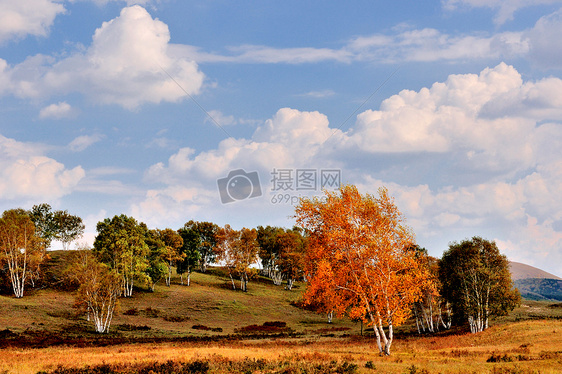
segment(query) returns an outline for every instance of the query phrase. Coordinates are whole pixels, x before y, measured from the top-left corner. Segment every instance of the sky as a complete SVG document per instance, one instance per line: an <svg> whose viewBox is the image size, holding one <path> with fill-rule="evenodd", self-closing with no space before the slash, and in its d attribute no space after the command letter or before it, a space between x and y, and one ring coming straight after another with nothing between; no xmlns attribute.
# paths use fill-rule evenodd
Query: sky
<svg viewBox="0 0 562 374"><path fill-rule="evenodd" d="M87 229L81 241L91 245L96 235L96 223L119 214L129 215L153 228L179 228L189 220L209 221L238 228L270 225L293 227L294 206L300 197L319 197L343 184L355 184L361 192L376 195L384 185L416 235L417 243L439 258L451 243L478 236L495 241L507 258L562 275L562 0L323 1L53 0L0 0L0 211L44 203L82 217Z"/></svg>

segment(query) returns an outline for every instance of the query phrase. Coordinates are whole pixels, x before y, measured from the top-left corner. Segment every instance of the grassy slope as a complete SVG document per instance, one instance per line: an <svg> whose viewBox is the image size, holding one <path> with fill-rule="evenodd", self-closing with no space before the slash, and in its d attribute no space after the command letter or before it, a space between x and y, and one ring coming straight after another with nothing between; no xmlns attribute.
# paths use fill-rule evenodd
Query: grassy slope
<svg viewBox="0 0 562 374"><path fill-rule="evenodd" d="M254 324L260 325L270 321L285 321L288 327L298 332L325 327L345 327L357 330L360 326L347 320L335 320L333 325L327 325L325 316L291 306L291 302L299 300L302 288L298 283L292 291L286 291L283 287L275 286L268 279L260 278L249 282L249 292L232 291L229 279L213 274L193 273L190 287L180 285L179 277L173 277L171 288L159 283L153 293L136 289L132 298L120 300L119 310L113 320L111 331L122 336L159 337L172 337L190 335L221 335L234 333L235 329ZM0 296L0 330L8 329L16 333L36 331L46 331L58 334L83 334L93 331L93 326L73 307L75 294L51 289L44 289L37 291L27 291L24 298L16 299L10 296ZM214 328L222 328L223 332L217 332L191 329L193 325L202 325ZM147 325L151 330L123 331L123 325L142 327Z"/></svg>

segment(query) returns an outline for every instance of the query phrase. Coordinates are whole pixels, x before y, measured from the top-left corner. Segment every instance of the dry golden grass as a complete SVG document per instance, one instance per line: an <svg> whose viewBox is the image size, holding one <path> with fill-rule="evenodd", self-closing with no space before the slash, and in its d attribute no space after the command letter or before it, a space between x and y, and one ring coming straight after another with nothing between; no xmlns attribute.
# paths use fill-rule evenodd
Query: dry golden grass
<svg viewBox="0 0 562 374"><path fill-rule="evenodd" d="M359 365L359 373L408 373L415 369L419 372L424 369L429 373L560 373L562 366L562 321L552 320L538 320L506 324L493 327L479 334L466 334L435 337L409 337L395 340L391 357L379 357L374 339L355 336L335 338L317 337L238 341L225 341L197 343L127 344L118 346L89 348L55 347L40 349L0 349L0 372L5 371L12 373L35 373L41 370L52 370L59 366L70 367L81 367L88 365L159 362L170 360L185 361L195 359L214 361L222 359L241 360L245 358L279 361L286 360L297 362L305 360L311 362L349 361ZM512 362L486 363L493 354L506 358ZM365 368L367 361L372 362L376 370Z"/></svg>

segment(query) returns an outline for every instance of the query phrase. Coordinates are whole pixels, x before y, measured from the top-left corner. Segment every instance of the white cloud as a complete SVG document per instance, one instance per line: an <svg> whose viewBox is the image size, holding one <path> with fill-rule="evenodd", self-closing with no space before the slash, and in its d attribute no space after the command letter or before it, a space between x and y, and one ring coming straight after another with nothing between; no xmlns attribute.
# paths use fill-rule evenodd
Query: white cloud
<svg viewBox="0 0 562 374"><path fill-rule="evenodd" d="M41 109L39 114L39 118L42 119L52 118L55 119L69 118L74 115L74 111L70 104L64 102L60 102L56 104L51 104Z"/></svg>
<svg viewBox="0 0 562 374"><path fill-rule="evenodd" d="M78 136L67 145L69 149L74 152L80 152L104 138L104 136L100 134L96 134L92 135L88 135Z"/></svg>
<svg viewBox="0 0 562 374"><path fill-rule="evenodd" d="M66 10L63 5L58 2L49 0L28 0L24 1L4 0L0 0L0 42L15 38L20 38L29 35L46 36L55 18L59 14L64 14Z"/></svg>
<svg viewBox="0 0 562 374"><path fill-rule="evenodd" d="M167 25L157 19L153 19L145 9L138 5L122 9L120 16L103 24L95 32L92 43L85 52L78 52L67 58L57 61L51 57L39 55L29 58L25 61L10 68L0 60L0 81L8 79L6 91L23 98L49 97L54 94L64 94L78 92L96 102L104 104L117 104L129 109L134 109L143 103L175 102L185 98L184 90L192 95L199 93L205 76L199 71L196 63L185 59L171 57L167 52L170 35Z"/></svg>
<svg viewBox="0 0 562 374"><path fill-rule="evenodd" d="M435 254L445 249L448 241L480 235L515 248L508 253L512 259L523 259L525 251L536 252L536 265L560 273L548 261L558 249L561 233L557 228L562 221L562 163L559 150L562 146L562 128L558 98L562 96L560 80L553 78L537 81L525 81L514 68L503 63L476 74L451 75L446 81L418 91L404 91L385 100L378 110L368 110L358 115L356 124L346 133L330 128L328 118L322 113L283 108L257 128L250 139L226 139L215 149L199 153L189 148L183 148L169 158L168 162L154 165L145 173L146 181L163 183L164 187L155 189L134 204L134 212L149 218L153 212L163 222L165 213L179 219L189 212L223 220L228 216L262 220L258 224L271 224L274 216L288 217L293 212L290 205L271 205L271 171L275 168L342 168L343 182L357 184L362 191L374 193L379 186L386 185L418 235L418 240ZM221 206L216 181L237 168L260 173L264 197ZM426 162L427 173L410 172L410 164L416 165ZM556 118L552 122L544 123L543 117Z"/></svg>
<svg viewBox="0 0 562 374"><path fill-rule="evenodd" d="M540 18L532 29L527 32L526 36L529 40L530 48L530 53L529 58L538 66L549 68L562 68L562 52L559 47L560 43L560 36L562 32L562 9L550 15Z"/></svg>
<svg viewBox="0 0 562 374"><path fill-rule="evenodd" d="M555 4L562 3L562 0L511 0L507 1L503 0L443 0L445 9L450 10L455 10L461 7L472 7L476 8L483 7L489 8L497 11L494 21L497 25L501 25L508 21L512 20L515 12L521 9L533 6Z"/></svg>
<svg viewBox="0 0 562 374"><path fill-rule="evenodd" d="M2 200L33 199L51 200L59 198L70 193L85 175L84 170L79 166L69 170L62 164L51 158L44 156L40 148L35 145L18 142L0 135L0 194Z"/></svg>

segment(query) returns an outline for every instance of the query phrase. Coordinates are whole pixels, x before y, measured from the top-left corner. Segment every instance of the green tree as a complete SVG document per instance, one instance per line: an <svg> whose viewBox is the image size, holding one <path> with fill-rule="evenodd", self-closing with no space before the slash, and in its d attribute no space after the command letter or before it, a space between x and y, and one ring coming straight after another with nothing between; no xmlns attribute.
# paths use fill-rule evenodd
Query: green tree
<svg viewBox="0 0 562 374"><path fill-rule="evenodd" d="M4 211L0 219L0 264L7 266L11 284L15 297L20 298L24 296L24 290L26 282L39 273L39 269L46 256L45 253L44 241L39 237L35 235L35 225L26 211L22 209L13 209Z"/></svg>
<svg viewBox="0 0 562 374"><path fill-rule="evenodd" d="M148 281L145 271L149 265L148 258L149 252L149 248L145 241L148 229L144 223L139 223L132 217L124 215L115 216L111 219L107 218L97 224L97 235L94 242L94 252L100 261L109 265L122 278L122 292L125 297L132 297L133 289L135 279L144 282Z"/></svg>
<svg viewBox="0 0 562 374"><path fill-rule="evenodd" d="M55 238L61 241L63 245L63 250L68 250L71 242L79 238L83 235L85 228L81 218L77 216L69 214L66 210L61 210L54 212L52 219L54 224L55 232Z"/></svg>
<svg viewBox="0 0 562 374"><path fill-rule="evenodd" d="M44 204L34 205L29 212L29 216L35 225L36 231L37 236L44 240L44 244L46 248L49 248L53 239L56 239L57 233L57 229L54 222L53 218L54 214L51 210L51 206L49 204L43 203Z"/></svg>
<svg viewBox="0 0 562 374"><path fill-rule="evenodd" d="M193 269L199 264L200 258L199 250L201 243L201 237L196 231L191 228L182 227L177 231L183 240L183 244L179 251L183 258L177 262L176 272L180 275L182 286L184 283L183 274L187 273L187 278L186 282L188 287L190 284L191 274Z"/></svg>
<svg viewBox="0 0 562 374"><path fill-rule="evenodd" d="M165 244L159 234L159 230L148 230L145 241L149 249L148 260L148 265L145 271L148 277L148 281L151 291L154 291L157 283L167 276L167 265L165 259Z"/></svg>
<svg viewBox="0 0 562 374"><path fill-rule="evenodd" d="M468 322L471 332L476 333L488 328L490 316L504 316L517 305L520 297L518 291L514 289L509 268L509 263L505 255L501 254L494 241L489 241L476 236L471 239L451 243L448 250L444 252L439 268L439 278L443 286L443 296L451 303L455 320Z"/></svg>
<svg viewBox="0 0 562 374"><path fill-rule="evenodd" d="M257 231L257 241L260 248L259 255L261 261L264 274L272 279L275 285L281 285L283 275L278 266L279 252L279 246L278 235L285 232L283 228L268 226L264 227L262 226L258 226Z"/></svg>
<svg viewBox="0 0 562 374"><path fill-rule="evenodd" d="M216 256L215 249L217 245L217 237L220 227L214 223L208 222L200 222L191 220L182 226L185 229L191 229L198 233L200 238L200 243L198 249L200 256L200 260L199 264L201 272L206 272L207 266L215 260Z"/></svg>

